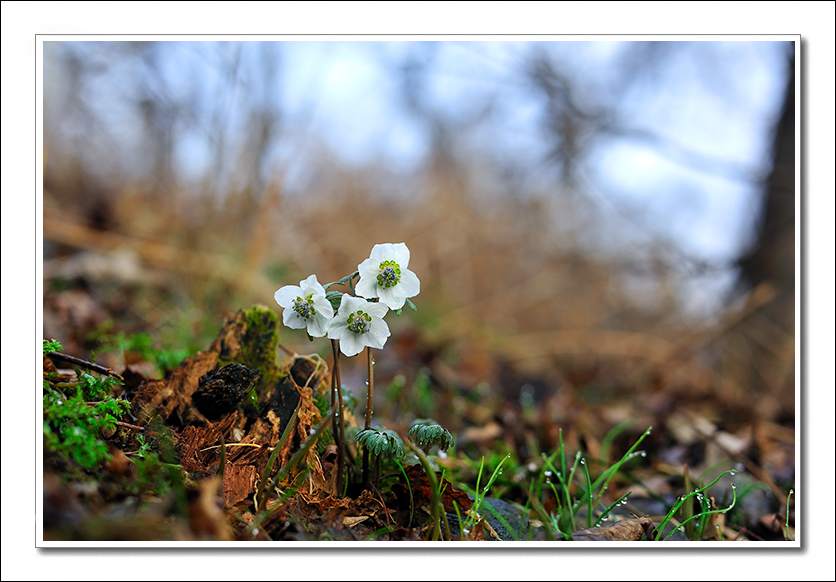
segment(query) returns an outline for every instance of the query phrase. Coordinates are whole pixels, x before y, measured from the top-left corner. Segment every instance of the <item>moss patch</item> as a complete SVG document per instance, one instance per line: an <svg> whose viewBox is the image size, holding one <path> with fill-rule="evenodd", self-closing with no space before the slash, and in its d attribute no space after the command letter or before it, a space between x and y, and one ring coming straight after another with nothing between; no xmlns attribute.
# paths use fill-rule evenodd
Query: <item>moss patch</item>
<svg viewBox="0 0 836 582"><path fill-rule="evenodd" d="M278 365L279 325L279 316L271 309L262 305L256 305L248 309L239 311L235 316L226 322L223 333L216 339L219 366L229 363L238 363L261 372L261 378L254 388L254 398L259 400L269 393L286 374L280 370Z"/></svg>

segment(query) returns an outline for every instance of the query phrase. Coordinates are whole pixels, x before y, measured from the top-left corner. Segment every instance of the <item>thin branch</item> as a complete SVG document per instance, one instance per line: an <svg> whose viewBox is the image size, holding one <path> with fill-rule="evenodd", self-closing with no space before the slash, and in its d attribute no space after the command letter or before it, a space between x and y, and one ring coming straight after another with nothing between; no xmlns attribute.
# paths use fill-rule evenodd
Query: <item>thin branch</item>
<svg viewBox="0 0 836 582"><path fill-rule="evenodd" d="M124 381L123 377L111 369L76 357L58 352L51 352L47 354L50 359L57 360L82 367L99 373L108 375L117 378L122 381Z"/></svg>

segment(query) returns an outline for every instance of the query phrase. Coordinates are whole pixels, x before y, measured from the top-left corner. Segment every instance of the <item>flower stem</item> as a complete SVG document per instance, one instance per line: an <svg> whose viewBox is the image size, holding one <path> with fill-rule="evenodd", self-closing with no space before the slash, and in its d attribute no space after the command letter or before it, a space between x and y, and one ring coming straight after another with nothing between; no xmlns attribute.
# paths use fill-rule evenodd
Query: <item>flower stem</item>
<svg viewBox="0 0 836 582"><path fill-rule="evenodd" d="M440 513L443 513L442 501L439 489L438 479L433 468L424 452L407 438L404 442L418 458L421 465L429 482L431 494L430 509L430 523L428 529L427 536L427 540L438 541L441 534L441 526Z"/></svg>
<svg viewBox="0 0 836 582"><path fill-rule="evenodd" d="M344 489L344 468L345 464L344 447L345 436L344 427L344 421L343 401L339 363L339 353L338 340L331 340L333 359L332 386L332 410L335 410L334 401L337 400L336 407L339 416L332 421L332 433L338 449L336 486L337 496L341 496Z"/></svg>
<svg viewBox="0 0 836 582"><path fill-rule="evenodd" d="M367 402L365 418L365 429L368 430L371 428L371 421L373 410L373 396L374 386L373 361L371 347L367 347L368 388ZM369 477L369 459L368 450L364 447L363 460L363 484L367 485Z"/></svg>

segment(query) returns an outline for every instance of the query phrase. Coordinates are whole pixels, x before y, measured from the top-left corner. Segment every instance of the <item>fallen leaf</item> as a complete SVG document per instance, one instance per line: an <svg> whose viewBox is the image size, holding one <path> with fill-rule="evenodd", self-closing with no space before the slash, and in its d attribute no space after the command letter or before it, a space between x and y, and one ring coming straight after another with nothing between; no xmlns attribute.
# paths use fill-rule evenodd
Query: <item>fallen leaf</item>
<svg viewBox="0 0 836 582"><path fill-rule="evenodd" d="M405 469L410 482L415 507L420 507L430 502L432 495L430 483L420 464L414 464ZM436 473L439 483L443 490L442 497L442 503L446 512L455 514L456 508L453 502L458 506L459 512L463 514L471 508L473 502L465 492L455 489L449 481L441 478L441 473ZM405 484L400 484L398 497L406 500L407 505L409 502L409 493Z"/></svg>
<svg viewBox="0 0 836 582"><path fill-rule="evenodd" d="M369 516L348 516L343 519L342 524L347 527L352 527L369 519Z"/></svg>
<svg viewBox="0 0 836 582"><path fill-rule="evenodd" d="M652 519L648 517L642 517L640 518L623 520L603 526L587 528L576 531L572 535L573 541L640 541L644 535L647 540L652 540L655 536Z"/></svg>

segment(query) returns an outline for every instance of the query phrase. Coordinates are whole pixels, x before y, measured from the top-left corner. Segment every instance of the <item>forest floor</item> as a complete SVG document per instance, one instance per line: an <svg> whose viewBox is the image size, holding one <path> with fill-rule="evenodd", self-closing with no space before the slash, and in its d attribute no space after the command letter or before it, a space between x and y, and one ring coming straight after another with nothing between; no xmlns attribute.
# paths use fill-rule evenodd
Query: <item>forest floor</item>
<svg viewBox="0 0 836 582"><path fill-rule="evenodd" d="M43 529L45 541L418 541L423 540L574 541L781 541L794 539L795 428L793 411L770 408L697 383L673 379L661 368L630 357L591 355L555 359L553 368L531 371L506 355L475 346L454 346L427 339L418 327L400 327L375 359L374 426L405 450L385 446L364 465L364 452L354 441L366 411L365 358L341 359L344 411L339 424L332 382L333 360L329 344L283 345L278 310L257 306L234 312L214 328L173 349L149 333L116 333L112 322L135 320L134 329L142 329L142 314L126 312L122 303L81 284L53 285L45 299L45 319L62 337L45 338L44 371ZM434 436L449 434L453 440L409 444L415 422L439 426Z"/></svg>

